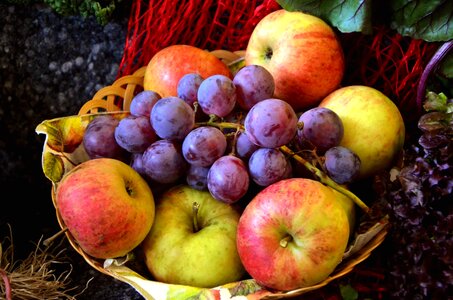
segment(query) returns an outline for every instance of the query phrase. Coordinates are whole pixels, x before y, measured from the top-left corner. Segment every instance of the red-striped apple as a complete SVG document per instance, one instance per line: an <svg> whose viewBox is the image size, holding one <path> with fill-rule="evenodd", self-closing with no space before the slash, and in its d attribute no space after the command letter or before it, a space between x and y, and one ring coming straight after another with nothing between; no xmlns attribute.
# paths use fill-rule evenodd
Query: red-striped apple
<svg viewBox="0 0 453 300"><path fill-rule="evenodd" d="M88 254L97 258L111 258L120 257L125 255L139 245L148 233L154 220L154 200L153 195L146 181L130 166L118 160L109 158L98 158L83 162L68 172L58 184L56 192L56 202L58 211L69 231L82 249Z"/></svg>
<svg viewBox="0 0 453 300"><path fill-rule="evenodd" d="M292 178L279 181L267 187L258 193L246 207L241 216L238 227L237 238L237 246L240 258L247 272L260 284L269 288L284 291L310 286L318 283L327 278L341 261L349 239L350 225L347 211L343 203L339 200L333 189L313 180L302 178Z"/></svg>
<svg viewBox="0 0 453 300"><path fill-rule="evenodd" d="M274 97L284 100L291 104L296 111L315 106L328 94L339 87L343 77L345 65L342 47L333 29L320 18L301 12L292 12L282 9L269 14L262 19L253 30L246 49L245 58L246 65L260 65L265 67L273 76L275 83Z"/></svg>

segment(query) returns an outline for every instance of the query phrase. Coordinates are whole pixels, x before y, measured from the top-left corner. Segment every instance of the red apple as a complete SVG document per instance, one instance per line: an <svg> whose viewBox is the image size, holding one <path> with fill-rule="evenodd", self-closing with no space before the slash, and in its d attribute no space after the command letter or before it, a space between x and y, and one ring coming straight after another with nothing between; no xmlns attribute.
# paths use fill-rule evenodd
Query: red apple
<svg viewBox="0 0 453 300"><path fill-rule="evenodd" d="M144 78L144 89L156 92L162 97L177 96L177 86L180 79L185 75L189 73L196 73L205 78L218 74L227 76L231 79L232 75L227 65L210 52L193 46L177 44L164 48L156 53L151 59L146 68Z"/></svg>
<svg viewBox="0 0 453 300"><path fill-rule="evenodd" d="M56 192L56 202L58 211L69 231L82 249L91 256L104 259L124 256L140 244L148 233L154 220L154 202L153 195L146 181L130 166L118 160L109 158L99 158L83 162L67 173L58 184Z"/></svg>
<svg viewBox="0 0 453 300"><path fill-rule="evenodd" d="M265 67L273 76L275 83L274 97L284 100L291 104L296 111L317 105L323 98L339 86L343 78L345 65L342 47L333 29L320 18L301 12L290 12L283 9L272 12L262 19L253 30L246 49L245 58L246 65L260 65Z"/></svg>
<svg viewBox="0 0 453 300"><path fill-rule="evenodd" d="M303 178L292 178L282 180L267 187L257 194L246 207L239 220L237 236L237 249L242 262L247 272L260 284L266 287L283 291L310 286L318 283L327 278L341 261L348 242L350 230L348 215L343 205L333 190L317 181Z"/></svg>

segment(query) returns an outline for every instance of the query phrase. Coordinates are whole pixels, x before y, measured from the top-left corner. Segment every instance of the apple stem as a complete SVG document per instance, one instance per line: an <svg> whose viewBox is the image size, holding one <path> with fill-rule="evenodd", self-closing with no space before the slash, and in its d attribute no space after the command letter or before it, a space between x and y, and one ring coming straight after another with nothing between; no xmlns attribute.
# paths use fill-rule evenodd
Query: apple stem
<svg viewBox="0 0 453 300"><path fill-rule="evenodd" d="M288 235L286 236L280 240L280 243L279 243L281 247L286 248L289 242L292 241L293 237L290 235Z"/></svg>
<svg viewBox="0 0 453 300"><path fill-rule="evenodd" d="M198 218L198 213L200 205L198 202L193 202L193 228L194 232L198 232L199 231Z"/></svg>
<svg viewBox="0 0 453 300"><path fill-rule="evenodd" d="M370 209L364 202L353 193L347 189L343 187L334 181L328 176L309 162L304 159L298 155L292 150L286 146L281 146L280 149L285 153L293 157L297 161L303 165L311 172L318 177L321 182L350 198L352 200L366 213L368 213Z"/></svg>

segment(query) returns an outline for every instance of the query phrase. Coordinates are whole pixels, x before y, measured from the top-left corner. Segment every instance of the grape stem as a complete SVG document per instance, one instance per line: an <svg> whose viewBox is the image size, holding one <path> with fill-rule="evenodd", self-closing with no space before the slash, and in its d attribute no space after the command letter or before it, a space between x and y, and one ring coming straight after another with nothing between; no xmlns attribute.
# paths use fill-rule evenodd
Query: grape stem
<svg viewBox="0 0 453 300"><path fill-rule="evenodd" d="M312 173L319 178L320 181L328 186L345 195L351 199L355 203L366 213L368 213L370 209L364 202L353 193L347 189L338 184L334 181L327 175L297 154L292 150L288 147L284 145L280 147L280 150L292 157L306 168Z"/></svg>
<svg viewBox="0 0 453 300"><path fill-rule="evenodd" d="M244 126L243 125L231 122L215 122L214 120L210 119L209 121L205 122L197 122L196 125L199 126L211 126L216 127L222 130L223 129L235 129L239 131L243 131L244 130Z"/></svg>

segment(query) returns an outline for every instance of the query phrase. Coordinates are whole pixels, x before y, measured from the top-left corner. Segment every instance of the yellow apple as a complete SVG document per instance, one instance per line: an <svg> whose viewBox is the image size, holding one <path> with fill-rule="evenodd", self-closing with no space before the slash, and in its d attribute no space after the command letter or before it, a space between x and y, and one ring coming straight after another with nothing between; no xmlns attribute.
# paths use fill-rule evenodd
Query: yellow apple
<svg viewBox="0 0 453 300"><path fill-rule="evenodd" d="M275 85L274 97L284 100L292 105L296 111L316 105L328 94L338 87L342 80L344 72L344 57L341 45L332 28L320 18L301 12L290 12L282 9L271 13L263 18L253 30L246 49L245 58L246 65L260 65L266 68L274 77Z"/></svg>
<svg viewBox="0 0 453 300"><path fill-rule="evenodd" d="M236 244L236 235L240 214L233 206L217 200L206 190L202 191L194 189L186 185L178 185L169 189L158 198L156 204L156 218L151 230L142 244L146 265L155 279L162 282L202 287L214 287L241 279L245 272L238 254Z"/></svg>
<svg viewBox="0 0 453 300"><path fill-rule="evenodd" d="M344 135L340 145L350 149L358 155L361 161L359 176L362 179L376 174L391 167L403 147L405 136L405 125L401 114L398 108L388 97L378 90L371 87L360 85L342 87L333 92L323 99L319 106L328 108L337 113L343 123L344 129Z"/></svg>

